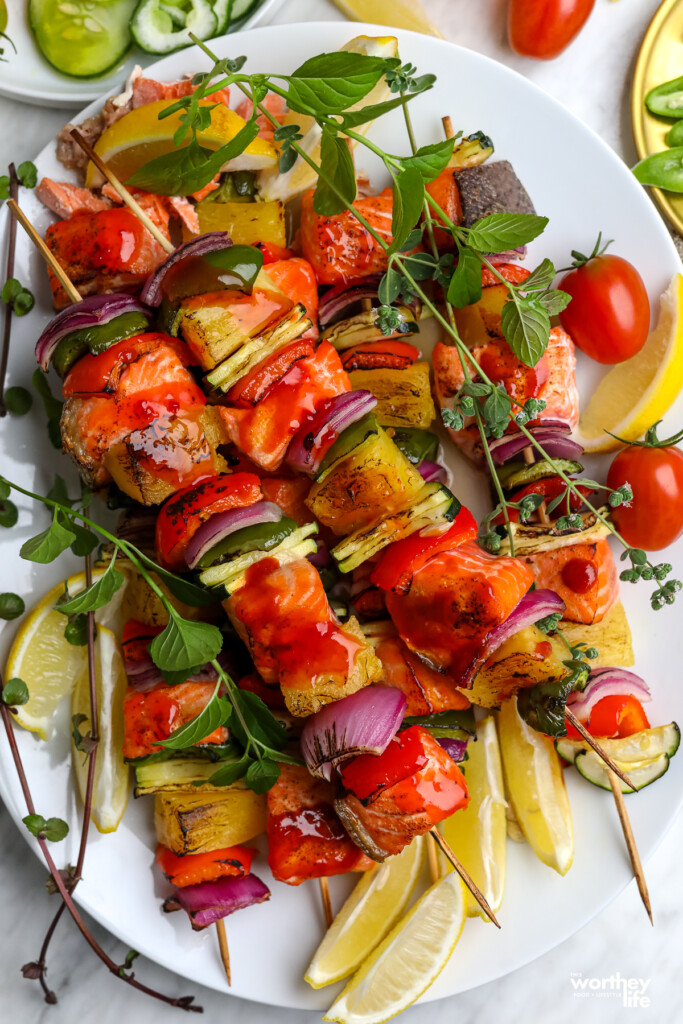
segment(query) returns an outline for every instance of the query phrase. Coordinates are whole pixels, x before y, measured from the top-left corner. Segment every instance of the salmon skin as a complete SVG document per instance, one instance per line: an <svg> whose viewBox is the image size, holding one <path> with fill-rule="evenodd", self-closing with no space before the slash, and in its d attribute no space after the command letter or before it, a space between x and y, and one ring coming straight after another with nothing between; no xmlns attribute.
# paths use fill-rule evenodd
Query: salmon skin
<svg viewBox="0 0 683 1024"><path fill-rule="evenodd" d="M575 347L569 334L560 328L551 329L548 346L543 357L534 368L527 367L515 357L503 339L492 338L489 344L476 346L471 350L473 358L481 365L485 364L488 375L498 379L491 371L503 358L506 362L504 382L509 394L523 403L526 397L533 397L546 402L546 407L529 426L539 425L548 420L562 420L574 430L578 424L579 412L579 398L575 374L576 364ZM433 360L435 396L440 409L452 409L454 397L465 381L458 349L440 342L434 347ZM474 462L483 462L483 451L478 429L473 418L467 420L463 429L456 431L449 429L451 438L464 454Z"/></svg>
<svg viewBox="0 0 683 1024"><path fill-rule="evenodd" d="M374 864L355 844L345 831L332 805L338 792L335 785L313 777L305 766L282 764L277 782L267 793L267 809L268 862L275 878L290 885L296 885L313 878L326 877L351 871L366 871Z"/></svg>
<svg viewBox="0 0 683 1024"><path fill-rule="evenodd" d="M520 559L534 572L536 587L540 589L550 588L564 600L566 606L563 618L569 621L586 624L599 623L618 599L619 590L617 569L608 541L603 539L593 543L571 545L524 556Z"/></svg>
<svg viewBox="0 0 683 1024"><path fill-rule="evenodd" d="M534 581L534 571L519 558L491 555L481 549L474 540L436 556L414 574L408 594L386 593L387 609L399 633L409 648L437 671L449 673L457 685L478 655L488 633L497 626L505 622Z"/></svg>

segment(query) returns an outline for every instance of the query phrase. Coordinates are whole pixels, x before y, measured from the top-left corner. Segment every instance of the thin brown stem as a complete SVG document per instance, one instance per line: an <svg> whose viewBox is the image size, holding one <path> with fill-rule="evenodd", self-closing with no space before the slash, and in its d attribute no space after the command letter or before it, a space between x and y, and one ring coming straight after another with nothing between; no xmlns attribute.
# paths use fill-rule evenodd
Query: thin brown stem
<svg viewBox="0 0 683 1024"><path fill-rule="evenodd" d="M5 303L2 349L0 355L0 417L5 416L7 411L4 401L4 387L8 362L11 333L13 309L12 303ZM14 269L16 245L16 222L15 218L10 218L8 230L8 240L6 266L6 281L14 277ZM18 198L18 181L14 163L10 163L8 168L9 174L9 187L10 197L15 203Z"/></svg>
<svg viewBox="0 0 683 1024"><path fill-rule="evenodd" d="M617 765L604 749L587 730L569 707L565 707L565 717L580 734L597 755L625 784L632 791L637 791L636 787Z"/></svg>

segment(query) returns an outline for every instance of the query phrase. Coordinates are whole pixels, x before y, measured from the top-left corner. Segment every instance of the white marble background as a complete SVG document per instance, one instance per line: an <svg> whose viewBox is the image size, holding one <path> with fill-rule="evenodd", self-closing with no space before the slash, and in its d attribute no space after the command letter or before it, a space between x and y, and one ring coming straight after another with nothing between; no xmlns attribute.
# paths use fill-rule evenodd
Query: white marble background
<svg viewBox="0 0 683 1024"><path fill-rule="evenodd" d="M683 844L683 818L679 817L646 868L656 925L650 929L633 882L599 917L568 941L513 975L449 1000L409 1010L401 1018L402 1024L445 1024L457 1019L460 1024L513 1024L528 1015L545 1024L562 1024L580 1015L584 1024L625 1024L633 1020L680 1021L680 945L683 933L678 910L683 903L683 879L678 852ZM58 1006L45 1006L37 984L21 979L19 965L36 956L55 903L44 890L45 872L28 850L0 803L0 1021L18 1024L118 1023L124 1019L151 1024L183 1019L179 1012L137 994L106 974L65 917L52 947L49 980L60 996ZM630 163L634 157L628 118L628 94L634 58L643 33L659 0L597 0L595 10L579 41L555 62L540 64L517 57L507 48L505 34L506 0L423 0L426 10L447 38L510 64L551 93L602 135ZM140 975L150 984L172 995L194 991L205 1012L203 1019L211 1022L228 1017L232 1024L315 1024L318 1014L267 1007L196 988L151 963L138 961ZM37 109L0 98L0 167L32 157L68 118L66 112ZM647 979L650 1008L624 1008L618 998L577 998L571 984L572 973L594 978L616 976ZM286 0L271 20L278 23L337 19L339 13L329 0ZM117 960L123 951L109 935L93 923L94 935ZM556 159L572 159L570 154L548 154L549 174ZM113 885L125 871L125 865L115 867Z"/></svg>

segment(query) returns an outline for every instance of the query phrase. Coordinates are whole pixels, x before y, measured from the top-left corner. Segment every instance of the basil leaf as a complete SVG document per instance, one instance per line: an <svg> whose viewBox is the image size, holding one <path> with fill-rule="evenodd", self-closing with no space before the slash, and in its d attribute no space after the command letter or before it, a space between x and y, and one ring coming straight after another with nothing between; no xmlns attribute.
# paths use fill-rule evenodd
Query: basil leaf
<svg viewBox="0 0 683 1024"><path fill-rule="evenodd" d="M231 697L253 738L265 745L278 750L284 747L287 741L287 735L284 726L275 718L270 710L257 695L245 690L234 688ZM249 738L243 727L238 714L234 714L231 728L235 737L243 746L247 745Z"/></svg>
<svg viewBox="0 0 683 1024"><path fill-rule="evenodd" d="M554 265L550 259L545 258L531 273L521 284L521 289L525 292L532 290L544 290L550 287L555 276L555 269Z"/></svg>
<svg viewBox="0 0 683 1024"><path fill-rule="evenodd" d="M154 662L160 670L179 671L187 670L215 659L222 648L223 638L219 629L215 626L207 623L184 619L174 610L165 629L153 639L148 649Z"/></svg>
<svg viewBox="0 0 683 1024"><path fill-rule="evenodd" d="M550 331L550 321L547 311L534 299L519 299L517 303L511 300L507 301L503 307L501 321L503 334L508 344L516 356L526 365L531 367L535 366L542 357L548 344Z"/></svg>
<svg viewBox="0 0 683 1024"><path fill-rule="evenodd" d="M513 214L501 213L487 216L475 222L469 230L467 238L468 244L479 251L493 253L500 252L527 244L542 233L548 223L548 218L530 214Z"/></svg>
<svg viewBox="0 0 683 1024"><path fill-rule="evenodd" d="M246 784L252 791L258 794L262 794L270 790L277 781L280 775L280 769L277 763L269 759L265 759L252 762L247 771L246 776Z"/></svg>
<svg viewBox="0 0 683 1024"><path fill-rule="evenodd" d="M91 531L73 522L69 526L77 537L71 546L72 553L79 557L84 557L93 552L98 545L98 540L96 535Z"/></svg>
<svg viewBox="0 0 683 1024"><path fill-rule="evenodd" d="M187 681L190 677L197 675L203 667L201 664L197 666L193 666L189 669L179 671L175 670L163 670L161 673L164 679L167 684L173 686L182 684Z"/></svg>
<svg viewBox="0 0 683 1024"><path fill-rule="evenodd" d="M0 618L9 621L21 616L25 610L25 604L22 598L18 595L12 592L0 593Z"/></svg>
<svg viewBox="0 0 683 1024"><path fill-rule="evenodd" d="M8 706L12 706L25 705L29 699L29 693L27 685L22 679L16 677L7 681L2 689L2 702Z"/></svg>
<svg viewBox="0 0 683 1024"><path fill-rule="evenodd" d="M212 697L204 709L192 720L173 732L168 738L154 744L173 750L182 750L192 746L204 739L229 720L232 710L229 702L226 698L217 696L220 680Z"/></svg>
<svg viewBox="0 0 683 1024"><path fill-rule="evenodd" d="M537 296L537 298L549 316L557 315L567 307L572 297L567 293L563 291L555 289L551 289Z"/></svg>
<svg viewBox="0 0 683 1024"><path fill-rule="evenodd" d="M155 158L143 165L126 181L126 185L163 195L188 195L201 189L219 173L225 163L240 155L259 133L255 119L247 122L232 140L217 150L211 150L202 146L194 139L187 146Z"/></svg>
<svg viewBox="0 0 683 1024"><path fill-rule="evenodd" d="M392 214L392 233L393 239L389 250L389 254L400 250L420 217L423 208L424 194L424 187L421 174L417 168L410 167L398 171L392 182L393 207Z"/></svg>
<svg viewBox="0 0 683 1024"><path fill-rule="evenodd" d="M452 154L455 140L451 138L428 146L420 147L414 155L402 159L401 163L404 168L414 168L418 170L425 184L434 180L445 169Z"/></svg>
<svg viewBox="0 0 683 1024"><path fill-rule="evenodd" d="M333 216L346 210L356 197L356 181L354 163L348 146L345 141L327 130L323 130L321 141L321 173L318 179L313 198L313 208L316 213L323 216ZM335 187L336 191L324 180L323 176L329 179Z"/></svg>
<svg viewBox="0 0 683 1024"><path fill-rule="evenodd" d="M207 781L212 785L217 786L230 786L243 777L252 763L251 758L245 755L239 761L223 764L215 773L211 775Z"/></svg>
<svg viewBox="0 0 683 1024"><path fill-rule="evenodd" d="M458 261L449 283L447 293L447 301L456 308L461 309L473 303L478 302L482 294L482 283L481 262L478 256L471 250L463 247L459 252Z"/></svg>
<svg viewBox="0 0 683 1024"><path fill-rule="evenodd" d="M382 305L391 305L398 296L400 291L400 274L395 268L389 267L387 271L383 276L378 287L378 299Z"/></svg>
<svg viewBox="0 0 683 1024"><path fill-rule="evenodd" d="M79 614L98 610L106 605L125 582L125 576L115 568L115 561L112 560L103 575L96 581L75 596L65 601L59 601L55 606L55 610L67 616Z"/></svg>
<svg viewBox="0 0 683 1024"><path fill-rule="evenodd" d="M363 125L380 117L394 109L407 103L413 96L400 96L390 100L375 104L370 104L355 111L348 111L343 114L340 126L342 130L349 128L351 129Z"/></svg>
<svg viewBox="0 0 683 1024"><path fill-rule="evenodd" d="M53 561L73 543L76 537L69 527L63 524L63 517L59 510L55 509L51 526L38 535L26 541L20 549L20 556L27 560L45 564Z"/></svg>
<svg viewBox="0 0 683 1024"><path fill-rule="evenodd" d="M395 66L397 62L394 58L385 59L344 51L316 55L303 63L288 79L288 106L295 111L322 116L333 114L342 114L350 107L364 98L377 84L387 70Z"/></svg>
<svg viewBox="0 0 683 1024"><path fill-rule="evenodd" d="M215 604L219 598L217 594L212 593L192 582L176 575L160 566L149 557L138 551L135 557L140 561L160 578L172 595L184 603L194 607L202 607Z"/></svg>

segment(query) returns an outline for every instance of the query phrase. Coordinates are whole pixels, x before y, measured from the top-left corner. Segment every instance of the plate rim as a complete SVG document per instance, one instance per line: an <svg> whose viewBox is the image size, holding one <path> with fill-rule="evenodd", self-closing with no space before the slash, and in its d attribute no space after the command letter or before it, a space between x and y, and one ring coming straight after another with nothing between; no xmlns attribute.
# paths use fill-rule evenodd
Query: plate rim
<svg viewBox="0 0 683 1024"><path fill-rule="evenodd" d="M616 173L630 174L629 169L598 133L554 97L516 70L488 56L468 49L448 40L425 36L409 30L401 30L377 24L350 22L340 19L322 21L262 26L244 30L257 35L263 33L289 31L304 29L309 33L318 30L352 29L359 33L396 33L401 37L430 38L439 46L448 46L484 64L490 64L510 75L523 80L526 88L540 94L552 105L561 109L608 152ZM602 901L596 901L589 917L579 926L569 925L553 938L552 942L541 950L532 953L510 970L505 970L495 978L503 977L545 955L594 919L632 880L629 874L618 888ZM11 816L30 847L41 862L43 857L21 823L21 813L15 799L16 793L5 787L3 773L0 771L0 792ZM82 897L81 890L76 890L75 901L109 932L125 943L132 941L126 930L103 920L99 912L93 909L88 899ZM677 805L673 807L665 825L643 859L647 862L665 838L683 801L683 789ZM657 216L654 221L660 225L660 242L666 244L676 260L680 260L677 251L662 219ZM147 957L182 978L186 977L168 959L156 953ZM80 111L78 116L89 116L91 109L116 90L115 86L110 92L103 92ZM293 1005L263 1001L257 997L241 995L240 998L278 1008ZM214 985L208 980L196 984L228 994L234 994L221 983ZM425 1003L450 996L433 996L429 989L419 1001ZM152 70L164 61L174 58L177 54L168 54L149 66ZM482 987L487 981L474 986L464 985L460 991L465 991L472 987ZM41 150L37 158L54 143L48 142ZM194 48L188 48L185 53L191 54ZM298 1008L311 1010L298 1003Z"/></svg>

